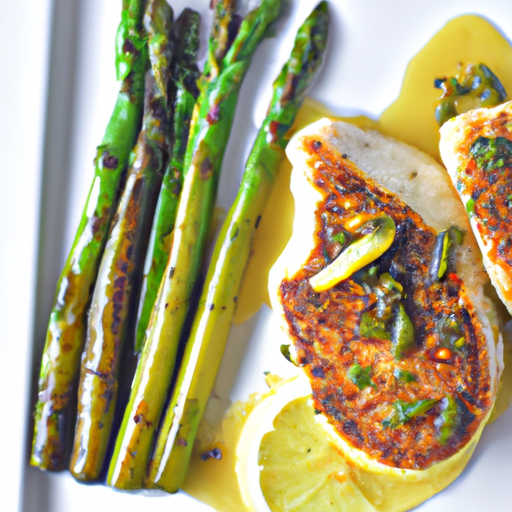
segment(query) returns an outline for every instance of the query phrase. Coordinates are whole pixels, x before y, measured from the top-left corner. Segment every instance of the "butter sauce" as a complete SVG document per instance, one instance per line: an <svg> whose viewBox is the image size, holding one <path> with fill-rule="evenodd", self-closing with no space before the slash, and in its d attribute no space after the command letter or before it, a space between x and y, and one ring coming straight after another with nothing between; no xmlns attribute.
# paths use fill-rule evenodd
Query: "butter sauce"
<svg viewBox="0 0 512 512"><path fill-rule="evenodd" d="M433 87L434 78L456 75L458 64L470 61L487 65L501 81L510 98L512 94L512 48L509 43L491 23L476 15L464 15L449 21L408 64L399 97L382 113L378 122L363 116L355 118L340 118L322 105L310 99L306 101L296 120L293 132L323 117L353 122L360 127L375 129L415 146L439 160L439 138L433 105L441 92ZM238 488L235 470L235 447L246 416L261 398L254 394L245 403L237 402L227 412L222 422L214 428L206 420L201 424L184 491L220 512L242 512L246 510ZM235 323L239 324L249 319L264 304L269 304L267 285L269 271L291 236L294 213L294 203L289 187L291 167L287 160L281 166L276 183L258 230L253 246L253 252L246 271L238 299ZM512 392L500 394L496 417L507 408L512 400ZM512 344L506 339L505 360L512 360ZM219 459L208 456L216 447L223 456ZM512 372L505 372L502 381L512 383Z"/></svg>
<svg viewBox="0 0 512 512"><path fill-rule="evenodd" d="M184 491L195 498L209 505L219 512L243 512L248 510L244 503L239 489L235 468L236 458L235 451L245 419L262 398L260 394L253 394L244 402L236 402L229 408L221 422L216 428L208 420L208 411L199 428L187 476L183 486ZM209 408L214 405L210 399ZM213 424L218 423L212 420Z"/></svg>

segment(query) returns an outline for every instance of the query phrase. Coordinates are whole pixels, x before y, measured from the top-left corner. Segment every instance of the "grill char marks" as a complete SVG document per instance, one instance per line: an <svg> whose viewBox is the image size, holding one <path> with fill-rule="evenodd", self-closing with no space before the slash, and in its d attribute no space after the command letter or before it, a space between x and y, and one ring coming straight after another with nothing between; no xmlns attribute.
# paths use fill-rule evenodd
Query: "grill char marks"
<svg viewBox="0 0 512 512"><path fill-rule="evenodd" d="M459 174L458 189L463 188L465 193L472 196L474 200L473 211L479 222L478 230L483 238L497 240L495 252L490 258L510 271L512 267L512 245L510 238L512 231L512 202L510 196L512 192L512 135L510 131L510 117L503 113L484 125L476 125L472 127L473 135L465 141L465 148L461 148L468 156L465 169Z"/></svg>
<svg viewBox="0 0 512 512"><path fill-rule="evenodd" d="M484 255L484 263L492 281L508 310L512 314L512 128L512 101L491 109L477 109L457 117L442 127L440 148L442 157L454 185L466 205L467 212L472 220L472 227Z"/></svg>
<svg viewBox="0 0 512 512"><path fill-rule="evenodd" d="M469 441L491 405L489 367L485 355L486 343L481 324L459 278L451 267L442 279L433 282L430 278L430 267L437 235L419 216L397 197L364 175L352 163L330 148L328 142L305 136L303 146L309 156L310 179L323 198L316 211L315 247L299 273L281 283L280 298L293 342L311 382L315 409L326 415L342 437L381 463L401 468L422 469L453 454ZM315 293L308 280L333 260L351 241L344 224L358 214L375 215L383 212L393 218L397 229L394 241L389 250L367 267L327 291ZM374 312L381 304L375 282L387 273L403 287L400 302L415 327L414 345L398 360L393 356L393 336L364 337L360 332L363 315ZM450 362L440 362L431 357L441 347L450 347ZM411 412L411 406L423 400L429 401L425 411L418 414ZM449 416L446 411L448 401L456 406L456 415ZM370 279L367 272L372 266L374 275ZM460 346L453 347L456 337ZM454 430L447 435L448 426ZM396 311L396 303L389 309Z"/></svg>

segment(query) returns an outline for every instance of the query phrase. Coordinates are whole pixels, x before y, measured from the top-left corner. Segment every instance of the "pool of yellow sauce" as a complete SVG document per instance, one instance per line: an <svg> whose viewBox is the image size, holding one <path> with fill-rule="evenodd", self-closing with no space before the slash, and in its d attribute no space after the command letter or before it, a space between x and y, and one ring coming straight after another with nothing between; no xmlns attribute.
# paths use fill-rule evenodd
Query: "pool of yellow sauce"
<svg viewBox="0 0 512 512"><path fill-rule="evenodd" d="M204 420L199 427L187 476L183 486L184 491L195 498L209 505L219 512L243 512L248 510L245 505L239 490L235 468L235 449L246 417L259 401L261 396L254 394L247 401L234 403L226 413L220 425L214 427ZM221 459L211 458L203 461L203 457L214 449L220 450Z"/></svg>
<svg viewBox="0 0 512 512"><path fill-rule="evenodd" d="M433 104L441 92L433 87L434 78L457 75L458 63L474 62L486 64L500 79L512 99L512 48L505 38L488 21L473 15L464 15L449 21L411 61L406 70L402 87L397 99L383 112L377 121L364 117L344 119L365 128L376 129L419 148L439 160L438 143L438 127L434 119ZM246 510L238 490L235 469L234 449L245 417L259 399L255 396L244 403L234 404L228 411L221 425L214 428L203 422L198 437L188 476L184 486L186 492L211 506L219 512L242 512ZM294 202L289 187L291 167L287 161L281 165L276 183L254 241L252 255L247 268L238 300L235 323L241 323L249 319L264 304L269 304L267 285L269 270L286 245L291 235L294 212ZM308 99L299 113L292 131L297 130L323 117L339 118L320 104ZM219 461L212 458L205 461L199 456L214 447L221 448L222 457ZM509 393L501 395L498 406L500 413L508 406L512 398ZM512 343L506 342L506 359L512 360ZM512 384L512 372L507 372L503 379Z"/></svg>

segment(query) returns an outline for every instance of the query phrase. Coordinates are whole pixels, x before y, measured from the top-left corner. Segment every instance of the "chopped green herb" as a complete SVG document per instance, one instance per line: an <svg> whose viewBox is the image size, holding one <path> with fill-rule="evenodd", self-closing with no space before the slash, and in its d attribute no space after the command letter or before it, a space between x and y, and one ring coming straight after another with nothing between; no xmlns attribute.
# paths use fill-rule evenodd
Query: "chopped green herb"
<svg viewBox="0 0 512 512"><path fill-rule="evenodd" d="M436 329L439 336L441 346L452 349L453 347L460 348L464 345L465 339L463 326L459 320L453 315L449 315L439 319L436 325Z"/></svg>
<svg viewBox="0 0 512 512"><path fill-rule="evenodd" d="M405 352L413 346L415 337L414 326L411 320L407 314L402 304L398 304L395 314L392 330L393 356L397 360L402 358Z"/></svg>
<svg viewBox="0 0 512 512"><path fill-rule="evenodd" d="M290 362L293 364L295 364L295 363L290 352L290 345L288 344L282 344L280 347L281 354Z"/></svg>
<svg viewBox="0 0 512 512"><path fill-rule="evenodd" d="M342 232L340 232L332 236L332 240L337 242L341 244L342 246L345 244L346 238L345 234Z"/></svg>
<svg viewBox="0 0 512 512"><path fill-rule="evenodd" d="M440 402L444 408L440 415L439 440L442 445L446 444L454 433L459 423L459 417L457 403L455 399L451 397L446 397Z"/></svg>
<svg viewBox="0 0 512 512"><path fill-rule="evenodd" d="M470 153L475 160L478 167L486 171L492 171L500 168L505 165L510 166L512 163L511 152L512 154L512 142L503 137L499 137L492 139L480 136L471 146Z"/></svg>
<svg viewBox="0 0 512 512"><path fill-rule="evenodd" d="M394 411L388 418L384 419L382 423L385 428L396 428L416 417L422 415L432 408L438 401L437 399L425 399L410 403L400 400L393 403Z"/></svg>
<svg viewBox="0 0 512 512"><path fill-rule="evenodd" d="M376 276L376 275L378 271L378 267L379 266L375 265L368 270L367 274L371 277Z"/></svg>
<svg viewBox="0 0 512 512"><path fill-rule="evenodd" d="M377 387L370 377L371 370L371 366L367 366L366 368L362 368L359 364L356 363L349 368L348 375L351 381L361 390L369 386L374 387L372 388L377 389Z"/></svg>
<svg viewBox="0 0 512 512"><path fill-rule="evenodd" d="M464 67L460 67L457 77L441 78L435 79L434 83L434 87L441 89L443 93L436 104L435 113L436 120L441 127L447 120L471 109L481 107L485 107L497 105L506 99L506 92L501 83L494 73L485 64L475 64L469 63Z"/></svg>
<svg viewBox="0 0 512 512"><path fill-rule="evenodd" d="M471 198L467 201L466 206L466 210L468 214L470 217L474 214L474 210L475 202L473 198Z"/></svg>
<svg viewBox="0 0 512 512"><path fill-rule="evenodd" d="M452 242L453 242L458 245L462 245L465 235L466 234L464 230L462 230L455 226L451 226L448 231L449 236Z"/></svg>
<svg viewBox="0 0 512 512"><path fill-rule="evenodd" d="M441 259L438 272L438 278L441 279L444 275L448 267L448 261L449 249L451 245L451 242L447 232L443 238L442 248Z"/></svg>
<svg viewBox="0 0 512 512"><path fill-rule="evenodd" d="M447 231L438 232L430 269L430 275L433 280L438 280L442 278L446 272L448 265L449 249L451 245L451 241Z"/></svg>
<svg viewBox="0 0 512 512"><path fill-rule="evenodd" d="M464 231L452 225L448 230L442 231L438 233L430 267L430 276L433 281L441 280L446 273L450 265L450 258L452 254L452 245L455 244L460 245L463 241L465 235Z"/></svg>
<svg viewBox="0 0 512 512"><path fill-rule="evenodd" d="M363 337L384 340L388 340L392 339L392 320L396 320L395 316L399 315L405 324L399 322L398 329L406 328L407 319L402 319L403 315L407 316L402 305L402 311L397 309L397 305L402 298L403 290L403 286L398 282L388 273L384 273L376 280L377 267L373 266L368 271L357 277L367 292L376 294L377 300L373 310L363 313L360 324L360 335ZM399 335L402 336L408 336L407 331Z"/></svg>
<svg viewBox="0 0 512 512"><path fill-rule="evenodd" d="M393 307L402 297L403 288L401 284L394 280L389 273L385 273L380 276L377 284L375 285L374 292L378 298L376 306L375 315L378 319L385 321L390 320L393 314Z"/></svg>
<svg viewBox="0 0 512 512"><path fill-rule="evenodd" d="M454 342L454 346L457 348L460 348L464 346L465 342L465 338L462 336Z"/></svg>
<svg viewBox="0 0 512 512"><path fill-rule="evenodd" d="M397 367L394 371L394 375L396 379L406 383L417 381L417 380L416 376L412 373L406 370L403 370Z"/></svg>
<svg viewBox="0 0 512 512"><path fill-rule="evenodd" d="M379 278L379 284L380 284L386 288L391 291L397 291L400 293L404 292L403 291L403 286L395 280L393 278L389 273L383 273Z"/></svg>
<svg viewBox="0 0 512 512"><path fill-rule="evenodd" d="M387 331L386 327L386 323L376 318L368 312L364 312L361 318L360 329L360 335L365 338L370 338L384 340L391 340L391 334Z"/></svg>

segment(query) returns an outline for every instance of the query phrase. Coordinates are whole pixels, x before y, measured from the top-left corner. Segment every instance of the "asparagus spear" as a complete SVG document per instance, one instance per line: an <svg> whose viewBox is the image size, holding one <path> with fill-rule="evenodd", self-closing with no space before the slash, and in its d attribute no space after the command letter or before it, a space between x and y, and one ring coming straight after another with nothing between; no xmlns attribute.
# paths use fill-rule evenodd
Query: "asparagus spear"
<svg viewBox="0 0 512 512"><path fill-rule="evenodd" d="M40 370L38 399L35 409L35 421L31 459L31 464L45 470L62 470L67 464L76 409L75 397L80 361L84 340L85 318L100 259L122 182L123 171L140 128L144 91L144 74L147 57L146 46L139 33L144 5L144 0L124 0L121 22L116 37L116 68L118 79L122 81L115 107L101 144L97 150L95 161L95 175L73 245L58 282L53 306L50 317Z"/></svg>
<svg viewBox="0 0 512 512"><path fill-rule="evenodd" d="M134 333L134 312L140 288L143 260L147 246L150 228L169 148L167 98L169 71L172 55L170 36L173 14L166 0L149 0L145 20L152 67L146 74L145 100L143 128L133 151L125 185L107 241L99 269L88 318L85 350L82 357L80 379L78 391L78 414L70 470L75 478L82 481L95 481L101 472L110 438L118 394L118 373L126 337L130 339ZM125 373L130 373L127 356L123 366Z"/></svg>
<svg viewBox="0 0 512 512"><path fill-rule="evenodd" d="M156 143L163 151L168 149L169 142L167 121L169 117L170 98L168 93L170 80L171 66L173 55L173 43L171 37L173 22L173 12L166 0L148 0L144 20L144 24L148 40L149 57L151 65L149 73L153 78L158 89L154 98L156 105L152 107L152 102L145 102L145 119L147 123L144 127L149 136L149 141L154 135ZM161 128L159 125L162 119L165 124ZM158 116L158 114L165 114L165 120L163 115Z"/></svg>
<svg viewBox="0 0 512 512"><path fill-rule="evenodd" d="M328 12L326 2L322 2L314 10L299 29L291 56L274 83L274 92L267 116L258 134L249 157L237 197L229 212L217 241L176 384L164 421L159 433L154 454L149 468L147 485L164 489L169 492L176 492L185 478L197 429L213 386L221 361L235 309L237 296L250 252L253 237L262 215L280 164L284 157L284 149L287 143L287 135L306 93L308 87L321 63L326 45L328 26Z"/></svg>
<svg viewBox="0 0 512 512"><path fill-rule="evenodd" d="M183 179L183 165L192 114L198 93L196 83L199 73L196 63L199 40L199 29L200 19L199 14L190 9L185 9L175 24L173 32L175 47L172 68L172 81L175 92L174 111L172 124L173 142L172 156L165 172L152 226L149 244L146 256L138 314L135 347L135 353L140 352L158 290L169 255L174 225Z"/></svg>
<svg viewBox="0 0 512 512"><path fill-rule="evenodd" d="M133 384L129 403L127 407L107 477L108 484L120 488L129 489L141 487L144 481L151 443L165 402L173 371L178 344L196 280L212 213L220 170L233 118L240 86L255 48L263 36L268 25L278 15L280 0L263 0L260 5L248 14L241 24L235 39L221 60L206 66L210 71L215 64L218 74L211 73L202 81L197 114L187 148L185 163L186 172L174 230L172 249L156 302L154 310Z"/></svg>
<svg viewBox="0 0 512 512"><path fill-rule="evenodd" d="M205 64L203 75L204 81L206 82L219 75L219 64L227 52L232 42L232 38L230 38L230 32L233 33L239 28L237 26L242 20L235 14L236 0L217 0L213 3L214 13L214 18L208 48L208 58Z"/></svg>

